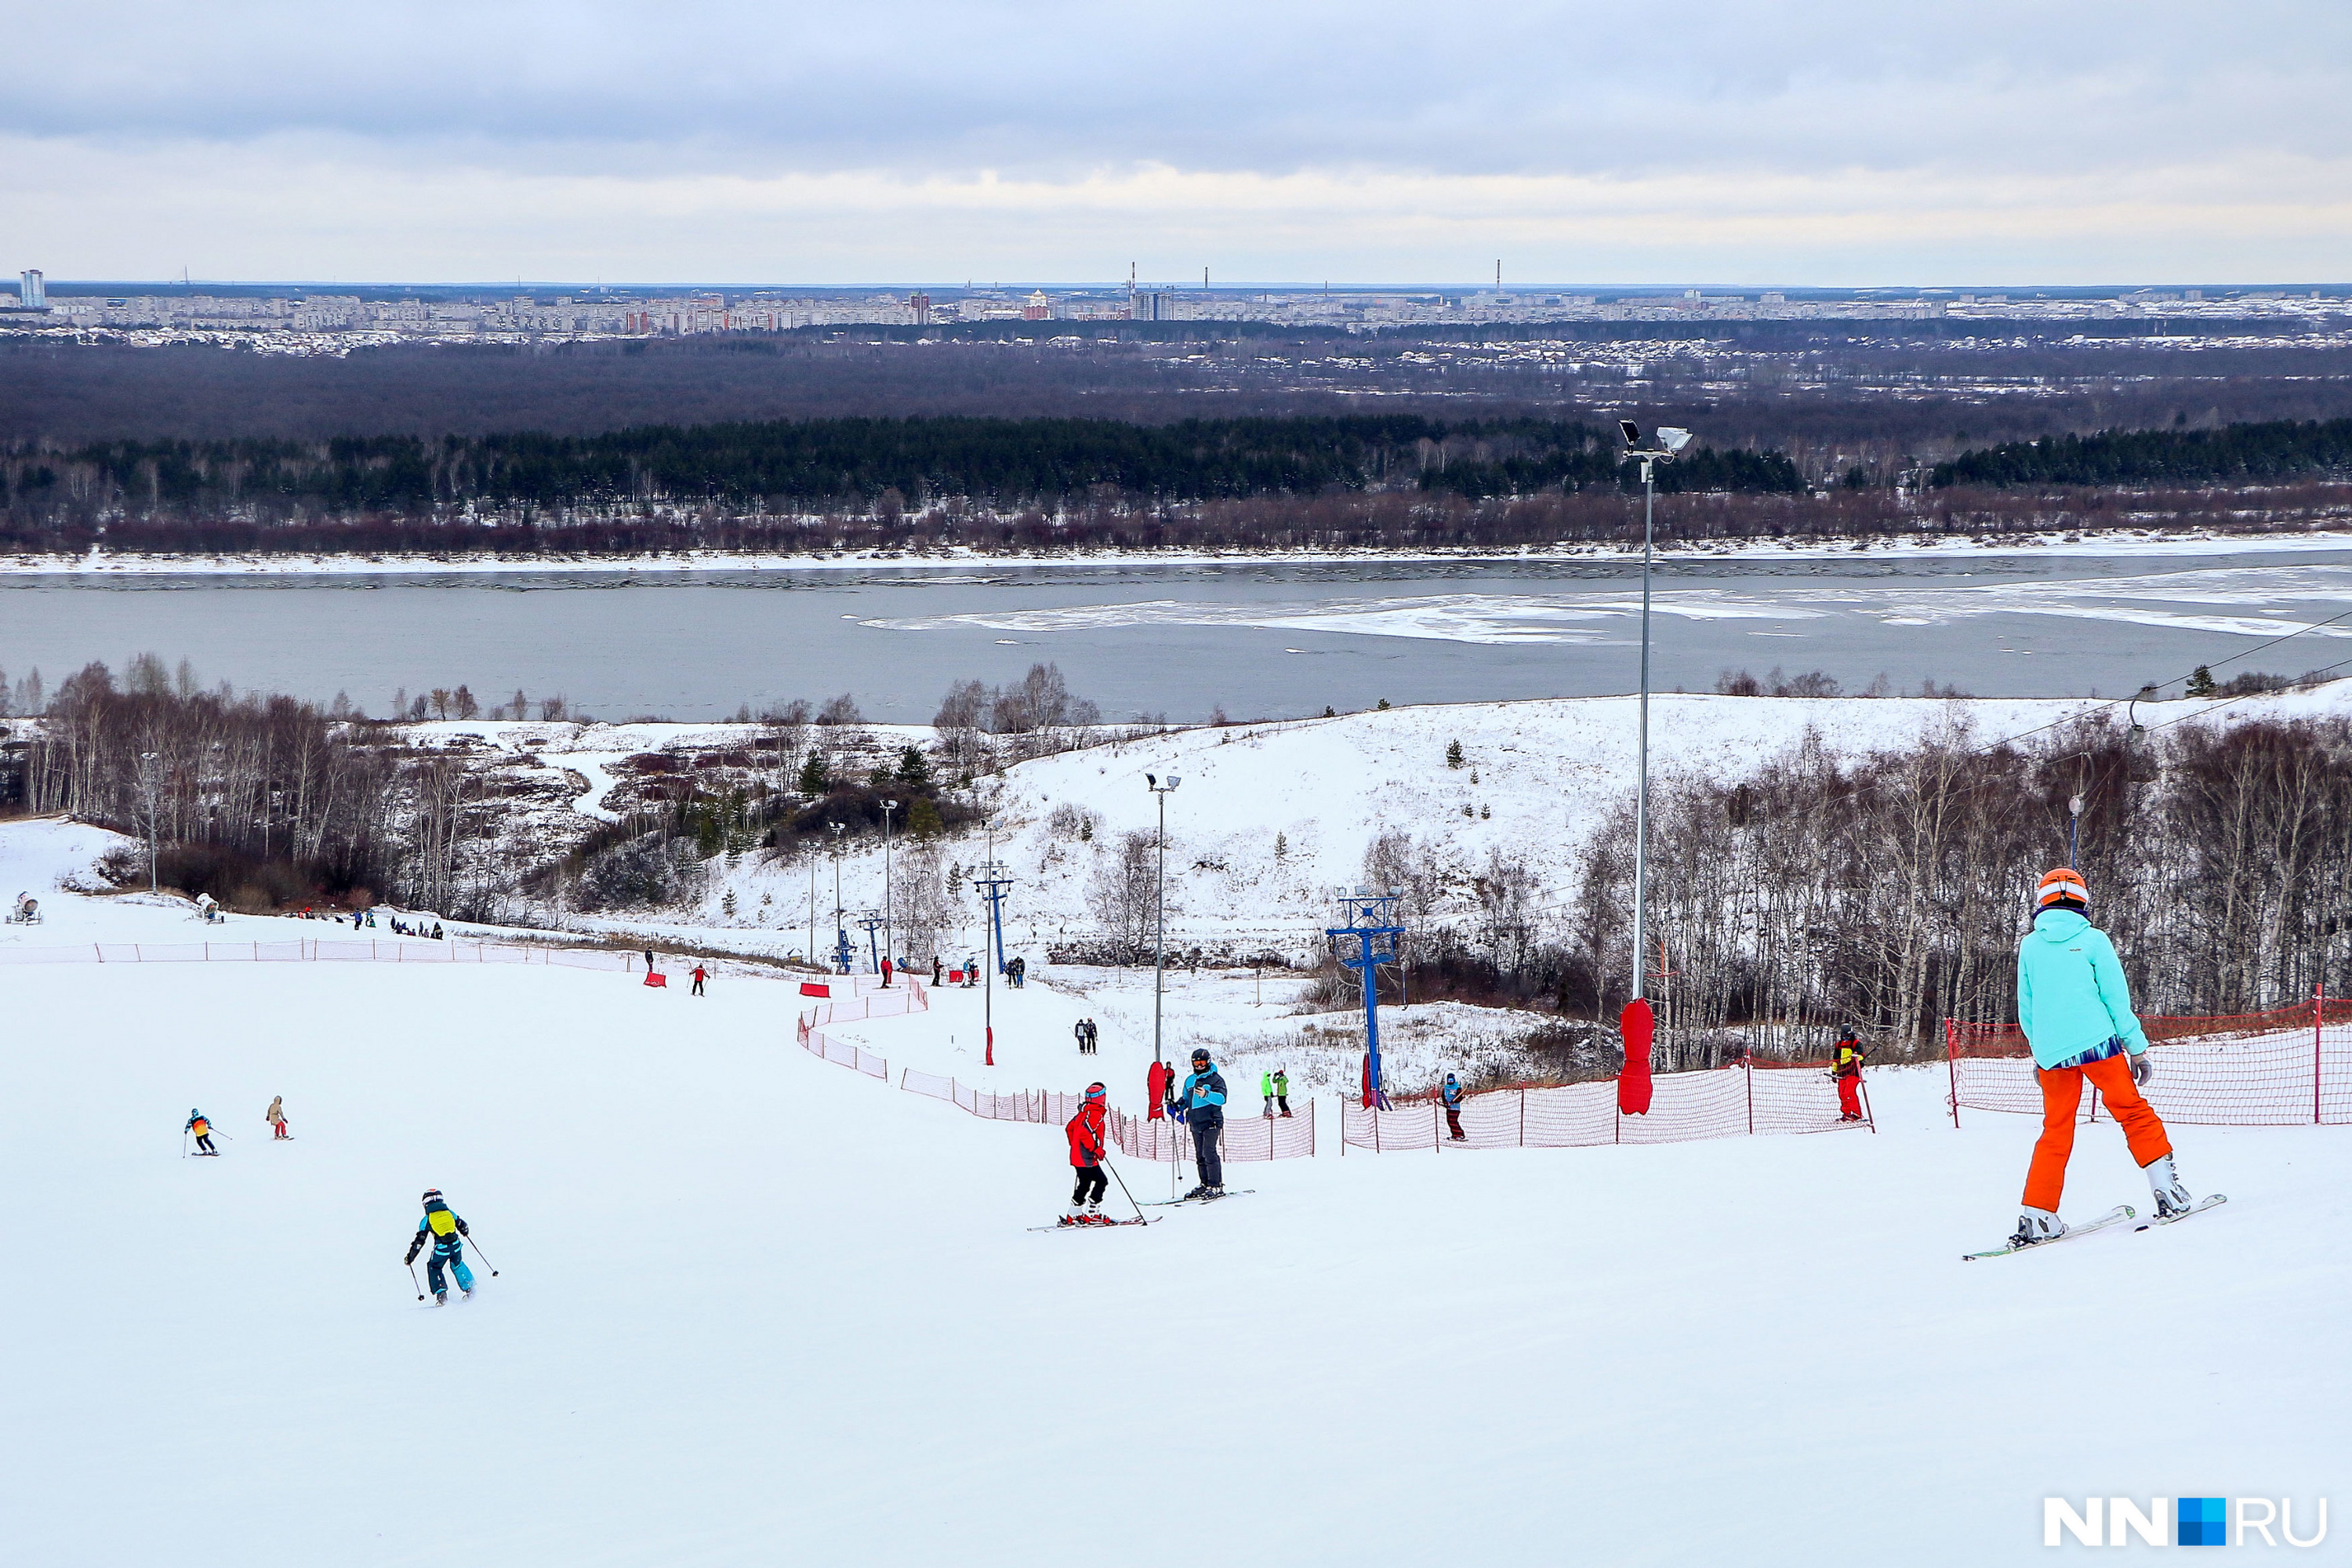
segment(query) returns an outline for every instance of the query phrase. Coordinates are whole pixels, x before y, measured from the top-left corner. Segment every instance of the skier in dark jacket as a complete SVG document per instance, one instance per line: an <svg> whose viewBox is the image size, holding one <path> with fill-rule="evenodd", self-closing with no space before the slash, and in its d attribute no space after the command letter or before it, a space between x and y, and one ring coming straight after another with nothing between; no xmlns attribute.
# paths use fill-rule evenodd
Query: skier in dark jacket
<svg viewBox="0 0 2352 1568"><path fill-rule="evenodd" d="M1445 1076L1441 1090L1441 1098L1448 1125L1451 1141L1467 1141L1460 1119L1464 1092L1454 1074L1449 1073Z"/></svg>
<svg viewBox="0 0 2352 1568"><path fill-rule="evenodd" d="M1223 1124L1226 1084L1205 1048L1195 1048L1191 1057L1192 1071L1183 1083L1181 1097L1187 1122L1192 1131L1202 1183L1185 1196L1192 1198L1223 1196L1220 1141Z"/></svg>
<svg viewBox="0 0 2352 1568"><path fill-rule="evenodd" d="M468 1298L473 1292L476 1279L463 1258L463 1239L470 1235L465 1221L447 1206L439 1189L428 1189L423 1195L424 1213L404 1261L412 1265L430 1237L433 1249L427 1264L427 1280L436 1305L446 1304L448 1291L444 1268L454 1271L459 1289Z"/></svg>

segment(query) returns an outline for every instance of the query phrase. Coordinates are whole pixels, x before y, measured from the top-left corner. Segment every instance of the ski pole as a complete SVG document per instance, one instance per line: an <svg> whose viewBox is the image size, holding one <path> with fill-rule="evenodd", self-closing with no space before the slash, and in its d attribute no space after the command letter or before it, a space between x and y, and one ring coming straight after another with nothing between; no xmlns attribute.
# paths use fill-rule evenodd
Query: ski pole
<svg viewBox="0 0 2352 1568"><path fill-rule="evenodd" d="M412 1282L417 1290L416 1300L420 1301L425 1299L421 1283L416 1279L414 1262L410 1259L407 1264L408 1269L412 1276Z"/></svg>
<svg viewBox="0 0 2352 1568"><path fill-rule="evenodd" d="M1122 1177L1114 1167L1109 1166L1108 1161L1101 1161L1103 1168L1109 1170L1114 1178L1121 1187L1123 1194L1128 1196L1131 1206L1135 1208L1136 1214L1139 1220L1142 1219L1139 1205L1132 1197L1131 1192L1127 1187Z"/></svg>
<svg viewBox="0 0 2352 1568"><path fill-rule="evenodd" d="M473 1243L477 1254L485 1264L488 1263L487 1258L482 1252L478 1243ZM490 1270L494 1278L499 1277L499 1270L493 1266ZM466 1238L470 1244L474 1240L469 1236Z"/></svg>

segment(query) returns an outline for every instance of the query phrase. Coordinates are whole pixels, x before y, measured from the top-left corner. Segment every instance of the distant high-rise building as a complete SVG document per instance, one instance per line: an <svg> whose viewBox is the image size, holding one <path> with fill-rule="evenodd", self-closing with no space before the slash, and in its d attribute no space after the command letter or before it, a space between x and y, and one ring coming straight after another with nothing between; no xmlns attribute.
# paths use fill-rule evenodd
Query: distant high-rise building
<svg viewBox="0 0 2352 1568"><path fill-rule="evenodd" d="M924 326L930 323L931 300L927 293L918 291L909 295L908 303L913 316L914 325Z"/></svg>
<svg viewBox="0 0 2352 1568"><path fill-rule="evenodd" d="M20 276L20 306L28 310L47 309L43 271L37 269L25 269Z"/></svg>

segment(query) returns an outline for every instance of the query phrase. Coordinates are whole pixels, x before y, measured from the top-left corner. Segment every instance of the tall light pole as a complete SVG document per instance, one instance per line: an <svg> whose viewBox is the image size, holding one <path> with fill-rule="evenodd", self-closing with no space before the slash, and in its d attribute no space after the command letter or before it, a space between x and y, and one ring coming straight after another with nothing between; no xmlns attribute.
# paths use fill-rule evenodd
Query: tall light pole
<svg viewBox="0 0 2352 1568"><path fill-rule="evenodd" d="M1181 779L1171 774L1163 786L1154 774L1146 773L1148 789L1157 796L1159 818L1155 925L1154 1052L1156 1063L1162 1060L1162 1000L1164 990L1164 931L1165 825L1166 797L1179 787Z"/></svg>
<svg viewBox="0 0 2352 1568"><path fill-rule="evenodd" d="M901 804L895 800L885 800L881 804L885 817L885 894L883 936L883 949L886 955L894 952L891 920L892 910L891 894L891 815Z"/></svg>
<svg viewBox="0 0 2352 1568"><path fill-rule="evenodd" d="M1657 430L1654 441L1645 442L1636 423L1627 420L1619 422L1631 457L1640 464L1644 493L1644 524L1642 591L1635 889L1633 941L1632 996L1636 1001L1643 996L1646 893L1646 823L1649 785L1648 750L1650 682L1654 465L1674 458L1693 438L1689 431L1667 426Z"/></svg>
<svg viewBox="0 0 2352 1568"><path fill-rule="evenodd" d="M843 909L841 892L842 838L846 826L837 821L830 825L833 837L833 853L835 886L836 953L846 946L845 931L842 926ZM845 962L844 973L848 972Z"/></svg>

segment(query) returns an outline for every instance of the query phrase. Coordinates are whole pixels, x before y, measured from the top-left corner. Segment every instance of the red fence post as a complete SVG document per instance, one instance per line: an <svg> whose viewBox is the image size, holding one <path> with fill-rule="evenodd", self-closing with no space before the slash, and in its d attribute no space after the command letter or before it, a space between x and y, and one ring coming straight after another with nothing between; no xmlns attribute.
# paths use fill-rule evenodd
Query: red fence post
<svg viewBox="0 0 2352 1568"><path fill-rule="evenodd" d="M2321 1121L2321 1079L2325 990L2323 977L2315 983L2314 1001L2314 1121L2316 1125Z"/></svg>
<svg viewBox="0 0 2352 1568"><path fill-rule="evenodd" d="M1753 1066L1751 1047L1743 1058L1747 1110L1748 1131L1750 1136L1755 1133L1753 1104Z"/></svg>
<svg viewBox="0 0 2352 1568"><path fill-rule="evenodd" d="M1519 1092L1519 1121L1517 1147L1525 1148L1525 1131L1526 1091L1523 1088Z"/></svg>

